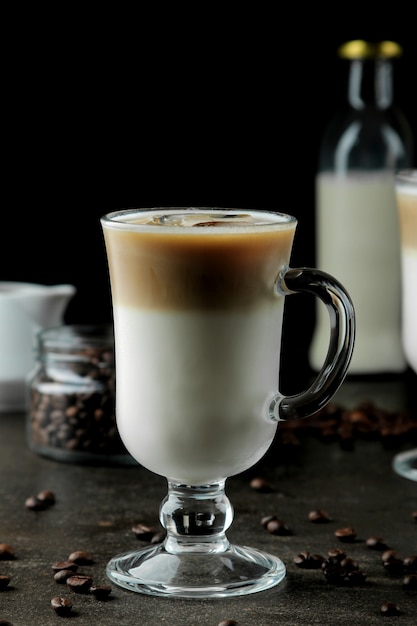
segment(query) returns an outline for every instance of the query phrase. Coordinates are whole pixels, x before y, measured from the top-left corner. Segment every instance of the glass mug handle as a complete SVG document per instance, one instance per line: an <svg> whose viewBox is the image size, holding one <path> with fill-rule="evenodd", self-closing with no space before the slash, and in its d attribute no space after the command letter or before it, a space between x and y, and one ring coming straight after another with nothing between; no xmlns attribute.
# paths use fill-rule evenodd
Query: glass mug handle
<svg viewBox="0 0 417 626"><path fill-rule="evenodd" d="M330 339L328 351L321 369L308 389L295 395L285 396L277 393L269 404L269 418L275 421L304 418L315 413L325 406L334 395L344 380L352 355L355 336L355 314L353 304L349 295L346 290L334 277L320 270L309 268L290 268L280 273L277 279L275 287L277 294L286 296L296 293L311 293L320 299L326 306L330 319Z"/></svg>

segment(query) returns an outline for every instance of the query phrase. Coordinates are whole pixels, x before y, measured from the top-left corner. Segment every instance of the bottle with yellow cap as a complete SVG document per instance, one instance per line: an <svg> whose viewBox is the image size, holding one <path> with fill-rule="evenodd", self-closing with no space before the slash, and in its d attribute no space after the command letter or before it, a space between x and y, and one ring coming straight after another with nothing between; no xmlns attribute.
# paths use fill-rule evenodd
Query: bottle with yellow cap
<svg viewBox="0 0 417 626"><path fill-rule="evenodd" d="M355 306L357 321L356 342L349 373L355 375L399 373L407 369L401 342L401 280L399 239L393 173L396 169L410 167L412 163L413 139L410 128L401 111L395 106L393 96L393 61L402 55L402 46L390 41L373 43L358 40L348 42L339 48L339 56L349 64L347 106L330 123L324 135L319 153L319 163L316 181L316 262L318 267L338 277L350 293ZM310 363L313 369L320 369L328 343L328 329L322 305L318 304L316 324L310 349Z"/></svg>

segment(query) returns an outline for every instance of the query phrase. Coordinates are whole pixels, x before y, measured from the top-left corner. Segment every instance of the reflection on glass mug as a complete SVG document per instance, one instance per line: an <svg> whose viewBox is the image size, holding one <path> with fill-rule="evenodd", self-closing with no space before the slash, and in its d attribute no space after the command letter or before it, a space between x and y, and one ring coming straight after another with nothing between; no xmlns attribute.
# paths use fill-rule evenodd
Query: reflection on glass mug
<svg viewBox="0 0 417 626"><path fill-rule="evenodd" d="M168 479L168 494L161 506L160 519L168 534L163 544L112 558L107 569L110 579L123 587L151 595L197 597L241 595L270 588L285 577L285 566L279 558L251 548L229 545L225 532L233 520L233 510L224 490L226 478L249 469L263 456L273 441L279 420L303 418L319 410L329 401L344 380L354 345L354 310L347 292L333 277L314 269L288 267L297 222L294 217L273 212L218 209L179 208L117 211L101 218L110 272L114 318L116 362L116 420L122 438L130 453L146 468ZM278 390L282 324L285 296L299 292L310 292L324 301L330 316L330 347L321 371L308 390L293 396L283 396Z"/></svg>

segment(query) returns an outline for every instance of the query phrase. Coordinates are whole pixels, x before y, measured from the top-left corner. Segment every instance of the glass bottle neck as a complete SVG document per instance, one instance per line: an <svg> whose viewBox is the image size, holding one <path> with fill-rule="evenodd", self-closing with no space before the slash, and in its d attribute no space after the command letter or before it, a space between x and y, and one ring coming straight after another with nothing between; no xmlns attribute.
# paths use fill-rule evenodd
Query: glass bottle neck
<svg viewBox="0 0 417 626"><path fill-rule="evenodd" d="M383 59L377 59L375 60L352 60L350 67L348 86L348 100L350 105L354 108L358 110L362 109L369 105L375 106L379 109L385 109L391 106L393 102L393 69L392 64L389 60Z"/></svg>

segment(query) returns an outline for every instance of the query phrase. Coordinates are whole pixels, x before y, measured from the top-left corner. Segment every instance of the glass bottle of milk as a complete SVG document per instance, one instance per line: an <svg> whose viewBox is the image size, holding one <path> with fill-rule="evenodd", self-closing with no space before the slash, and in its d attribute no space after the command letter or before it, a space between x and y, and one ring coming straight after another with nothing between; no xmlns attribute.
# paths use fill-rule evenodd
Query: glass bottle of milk
<svg viewBox="0 0 417 626"><path fill-rule="evenodd" d="M349 291L355 306L357 321L356 341L349 374L360 375L403 372L406 367L401 341L401 283L399 235L393 177L393 170L411 166L413 145L413 139L408 123L393 102L393 60L403 53L398 43L386 41L375 44L357 40L348 42L339 48L339 56L348 62L348 100L346 109L334 118L325 132L319 154L319 164L316 182L316 265L337 277ZM311 368L317 370L321 367L328 344L329 330L324 306L318 303L316 324L309 355Z"/></svg>

